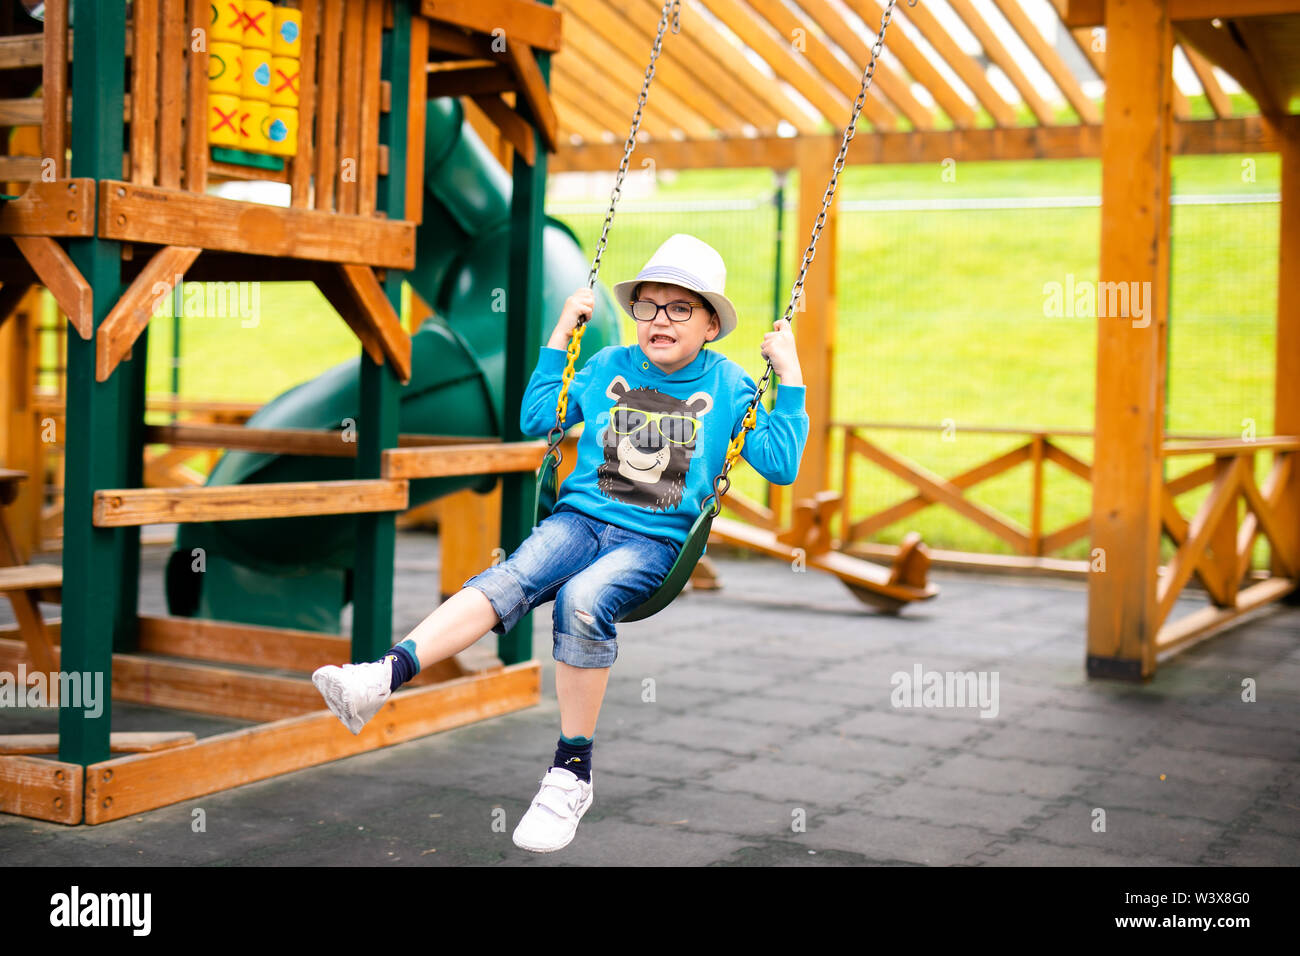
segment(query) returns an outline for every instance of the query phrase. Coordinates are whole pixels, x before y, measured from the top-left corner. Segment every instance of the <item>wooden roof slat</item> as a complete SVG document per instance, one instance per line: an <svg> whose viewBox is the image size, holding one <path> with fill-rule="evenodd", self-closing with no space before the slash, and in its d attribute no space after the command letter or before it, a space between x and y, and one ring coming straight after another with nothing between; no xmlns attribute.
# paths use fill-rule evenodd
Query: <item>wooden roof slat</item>
<svg viewBox="0 0 1300 956"><path fill-rule="evenodd" d="M1232 104L1230 99L1224 92L1213 73L1213 65L1197 50L1190 45L1180 44L1181 48L1186 56L1217 118L1229 118L1232 114Z"/></svg>
<svg viewBox="0 0 1300 956"><path fill-rule="evenodd" d="M967 128L975 125L976 111L962 98L933 66L922 52L900 30L889 34L887 38L888 46L907 72L929 92L957 128ZM842 0L870 26L880 22L884 10L873 0ZM855 58L860 56L860 48L869 51L866 43L851 32L844 35L835 34L840 45ZM827 0L811 0L814 6L824 6Z"/></svg>
<svg viewBox="0 0 1300 956"><path fill-rule="evenodd" d="M947 0L949 6L962 20L975 36L992 62L1004 72L1040 123L1044 125L1060 125L1050 107L1037 92L1016 63L1014 59L998 40L990 27L976 10L970 0Z"/></svg>
<svg viewBox="0 0 1300 956"><path fill-rule="evenodd" d="M706 48L696 39L697 31L693 28L702 22L696 16L689 21L690 29L684 28L670 42L663 55L681 65L694 80L712 90L726 102L733 105L737 112L760 132L775 133L781 117L776 109L733 76L714 59L714 51ZM639 29L650 35L657 27L660 4L655 0L650 0L654 7L634 0L622 6L623 15Z"/></svg>
<svg viewBox="0 0 1300 956"><path fill-rule="evenodd" d="M585 59L616 83L628 82L630 91L635 83L635 92L629 92L627 122L616 135L625 140L639 91L645 64L638 65L577 17L566 16L564 23L566 39L589 55ZM661 115L669 124L700 123L712 126L684 101L667 84L654 86L647 98L647 108Z"/></svg>
<svg viewBox="0 0 1300 956"><path fill-rule="evenodd" d="M570 58L557 58L553 63L553 89L603 129L610 131L618 141L625 141L631 125L633 108L625 112L616 105L617 100L598 95L593 91L609 89L609 81L599 76L589 64ZM671 130L677 125L644 109L640 129L653 138L671 138Z"/></svg>
<svg viewBox="0 0 1300 956"><path fill-rule="evenodd" d="M1081 52L1085 55L1104 84L1106 68L1106 59L1104 51L1093 50L1092 27L1071 27L1066 20L1067 0L1050 0L1062 22L1067 25L1067 33ZM1173 110L1176 119L1187 119L1190 115L1190 105L1186 97L1175 83L1172 90Z"/></svg>
<svg viewBox="0 0 1300 956"><path fill-rule="evenodd" d="M997 92L988 80L982 67L970 56L960 49L923 3L919 3L914 7L908 7L903 11L906 18L917 29L967 86L999 126L1016 126L1015 110Z"/></svg>
<svg viewBox="0 0 1300 956"><path fill-rule="evenodd" d="M602 104L599 112L588 111L589 116L601 119L601 125L612 131L619 142L626 142L640 90L641 79L615 69L605 70L585 58L557 57L553 62L564 77L571 79L592 99ZM661 107L662 98L649 96L643 109L641 129L656 139L671 138L671 130L679 129L693 138L711 138L714 127L688 109L670 113Z"/></svg>
<svg viewBox="0 0 1300 956"><path fill-rule="evenodd" d="M583 141L601 144L605 142L603 134L606 132L599 123L589 117L581 107L571 101L560 90L553 90L553 96L559 108L558 117L560 130L564 137L574 134L578 135Z"/></svg>
<svg viewBox="0 0 1300 956"><path fill-rule="evenodd" d="M866 50L857 69L850 69L841 62L821 38L807 28L807 21L802 20L779 0L750 0L750 6L757 11L783 36L793 37L796 29L803 31L804 58L851 100L855 100L860 90L862 74L870 60L870 49ZM915 128L934 129L934 118L930 111L914 98L906 82L885 65L882 60L877 62L869 95L888 100ZM804 12L814 23L818 23L828 35L837 36L851 33L841 17L823 4L822 15L831 14L830 26L819 22L819 18L809 9L813 4L804 3Z"/></svg>
<svg viewBox="0 0 1300 956"><path fill-rule="evenodd" d="M577 3L565 0L563 8L567 21L578 18L636 65L630 75L639 79L643 77L650 50L649 37L643 36L620 14L600 0L583 0ZM656 64L655 85L670 90L693 111L728 135L742 135L745 120L728 105L723 103L688 77L669 60L661 56ZM664 40L665 49L673 38L669 33Z"/></svg>
<svg viewBox="0 0 1300 956"><path fill-rule="evenodd" d="M784 120L792 125L802 134L817 134L821 127L805 110L788 97L777 80L761 72L710 22L699 16L692 16L678 37L689 32L692 38L708 51L713 60L753 94L757 98L769 104ZM657 10L661 8L660 0L642 0Z"/></svg>
<svg viewBox="0 0 1300 956"><path fill-rule="evenodd" d="M788 39L784 42L774 39L760 23L755 13L734 0L709 0L708 9L748 46L764 59L779 77L787 82L815 107L831 125L841 129L846 123L845 118L851 108L850 104L842 101L837 91L833 92L824 79L798 58L788 48ZM867 98L863 111L873 125L880 129L892 130L896 127L893 114L873 98Z"/></svg>
<svg viewBox="0 0 1300 956"><path fill-rule="evenodd" d="M1079 83L1054 48L1048 44L1029 19L1020 4L1020 0L994 0L995 4L1024 43L1051 77L1084 123L1093 124L1100 123L1100 113L1096 104L1085 95Z"/></svg>

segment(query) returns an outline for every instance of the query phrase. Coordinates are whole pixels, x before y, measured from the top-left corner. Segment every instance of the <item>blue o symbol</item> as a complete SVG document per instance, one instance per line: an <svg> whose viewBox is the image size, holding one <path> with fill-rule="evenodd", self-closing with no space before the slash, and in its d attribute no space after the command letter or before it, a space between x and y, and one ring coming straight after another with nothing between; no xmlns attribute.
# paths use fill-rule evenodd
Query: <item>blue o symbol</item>
<svg viewBox="0 0 1300 956"><path fill-rule="evenodd" d="M280 30L282 39L287 43L292 44L298 38L299 30L298 24L292 21L285 21L281 26Z"/></svg>
<svg viewBox="0 0 1300 956"><path fill-rule="evenodd" d="M274 142L280 142L286 139L288 131L286 124L281 119L274 119L271 124L267 132L267 138Z"/></svg>
<svg viewBox="0 0 1300 956"><path fill-rule="evenodd" d="M269 64L265 63L260 63L254 73L254 79L258 85L269 86L270 78L270 71Z"/></svg>

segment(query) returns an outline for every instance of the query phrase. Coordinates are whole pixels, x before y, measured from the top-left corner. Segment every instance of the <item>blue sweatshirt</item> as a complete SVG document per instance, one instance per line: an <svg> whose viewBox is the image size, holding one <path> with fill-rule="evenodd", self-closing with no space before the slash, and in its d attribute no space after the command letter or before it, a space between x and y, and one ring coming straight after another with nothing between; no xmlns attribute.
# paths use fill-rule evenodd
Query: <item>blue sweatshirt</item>
<svg viewBox="0 0 1300 956"><path fill-rule="evenodd" d="M635 344L603 348L576 373L569 391L565 429L586 420L574 470L561 487L557 506L564 504L601 521L682 545L720 471L731 439L737 432L758 385L739 364L704 348L690 364L666 375ZM804 387L780 384L770 416L760 403L756 425L746 437L741 456L771 483L786 485L794 482L809 430ZM522 402L520 424L524 435L543 436L555 422L557 401L566 359L566 351L544 346Z"/></svg>

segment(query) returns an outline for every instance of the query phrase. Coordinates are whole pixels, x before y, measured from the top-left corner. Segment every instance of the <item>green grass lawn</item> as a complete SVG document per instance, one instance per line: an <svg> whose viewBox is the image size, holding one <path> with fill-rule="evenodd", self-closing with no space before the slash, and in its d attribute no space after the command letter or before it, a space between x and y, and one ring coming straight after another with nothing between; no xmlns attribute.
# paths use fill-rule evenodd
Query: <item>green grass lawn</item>
<svg viewBox="0 0 1300 956"><path fill-rule="evenodd" d="M890 449L947 476L1022 442L1022 436L982 436L968 429L987 424L1089 429L1093 414L1095 319L1044 316L1045 283L1096 279L1099 215L1097 208L883 212L844 212L838 231L838 312L833 376L834 416L841 420L921 423L931 431L871 433ZM1276 204L1176 206L1174 217L1168 430L1238 435L1249 421L1260 436L1271 434L1278 218ZM264 401L358 353L354 337L312 285L267 282L261 286L261 316L256 328L244 328L238 317L187 317L181 321L181 393L188 397ZM758 346L778 307L783 308L806 237L787 214L781 283L774 283L776 211L771 203L750 210L665 212L628 202L619 211L601 267L606 284L634 275L659 243L673 232L689 231L716 246L729 264L728 293L738 305L741 327L718 347L757 377L764 368ZM1101 170L1097 160L957 163L955 183L943 181L941 165L849 167L840 178L842 200L1097 196ZM1280 189L1277 156L1176 157L1173 166L1175 194L1271 194ZM770 197L775 177L767 170L690 171L663 177L656 202ZM938 547L1008 552L1006 544L949 511L931 508L879 536L892 541L914 527ZM1044 525L1051 530L1087 515L1090 495L1084 482L1048 466ZM973 498L1029 524L1029 467L1023 466L973 491ZM910 493L878 468L855 465L854 513L864 514ZM160 317L150 329L149 392L170 392L172 321ZM552 208L591 249L603 216L570 213ZM761 482L748 470L736 482L740 491L761 496ZM1061 444L1090 462L1090 440L1074 439ZM1253 183L1243 178L1243 159L1254 160ZM797 177L787 185L788 202L797 197ZM795 315L795 335L812 316ZM1199 501L1195 492L1181 502L1186 511ZM951 440L943 440L943 421L952 420ZM812 268L825 268L824 249ZM635 335L627 319L624 341Z"/></svg>

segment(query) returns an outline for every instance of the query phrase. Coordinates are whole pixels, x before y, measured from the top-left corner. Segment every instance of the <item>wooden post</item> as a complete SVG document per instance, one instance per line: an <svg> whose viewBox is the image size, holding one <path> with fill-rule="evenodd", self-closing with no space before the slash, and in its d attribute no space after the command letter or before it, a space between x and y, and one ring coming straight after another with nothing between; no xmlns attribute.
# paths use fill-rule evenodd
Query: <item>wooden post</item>
<svg viewBox="0 0 1300 956"><path fill-rule="evenodd" d="M1165 333L1167 316L1172 112L1172 31L1165 0L1106 0L1107 48L1107 97L1102 137L1102 203L1092 519L1092 546L1097 557L1089 580L1088 675L1141 680L1153 674L1159 617L1156 592L1161 525L1163 424L1165 396ZM1106 283L1123 283L1130 294L1127 310L1118 294L1111 300ZM1136 318L1132 293L1141 294L1146 316Z"/></svg>
<svg viewBox="0 0 1300 956"><path fill-rule="evenodd" d="M812 498L815 494L830 487L830 435L833 353L835 345L836 313L835 309L837 206L837 199L830 205L814 258L805 278L802 310L795 312L792 324L806 390L806 407L810 420L810 429L798 476L794 483L791 498L795 501ZM839 145L839 139L799 139L796 145L799 175L798 226L794 241L797 263L801 261L821 208Z"/></svg>
<svg viewBox="0 0 1300 956"><path fill-rule="evenodd" d="M121 406L126 397L129 377L121 369L106 382L96 382L96 341L67 336L66 471L65 484L61 669L102 675L104 688L111 686L111 654L120 620L117 614L123 579L117 546L121 530L95 528L91 519L94 490L125 485L123 420ZM109 41L125 35L125 5L116 0L75 0L73 115L80 118L71 125L72 176L111 179L122 175L125 44ZM122 293L120 243L90 237L70 239L69 254L93 290L93 325L98 328ZM110 752L111 701L105 700L100 714L92 719L84 708L59 708L60 760L84 765L108 759Z"/></svg>
<svg viewBox="0 0 1300 956"><path fill-rule="evenodd" d="M392 596L395 543L395 513L369 513L358 516L357 562L355 571L352 652L354 662L374 660L392 645ZM391 110L380 118L380 139L389 149L390 163L387 175L379 179L378 206L391 219L403 219L405 207L407 138L407 99L409 92L411 6L399 3L393 6L393 27L383 34L383 76L392 86ZM378 365L362 356L361 365L361 428L356 473L358 478L380 478L383 450L398 447L401 385L391 360ZM383 288L390 303L401 312L401 273L388 269Z"/></svg>
<svg viewBox="0 0 1300 956"><path fill-rule="evenodd" d="M1279 139L1281 164L1280 256L1278 278L1278 303L1276 344L1275 433L1281 435L1300 435L1300 118L1292 116L1280 121ZM1281 534L1289 537L1290 553L1295 554L1300 543L1300 468L1293 467L1277 511ZM1274 574L1281 571L1274 560Z"/></svg>
<svg viewBox="0 0 1300 956"><path fill-rule="evenodd" d="M518 410L543 342L543 323L553 323L556 318L542 315L542 251L545 193L549 155L536 128L537 120L525 98L520 96L517 109L533 126L536 158L534 164L512 162L512 191L506 326L506 364L503 396L505 413L501 431L504 442L522 441L525 437L520 430ZM533 474L504 474L501 487L501 546L507 555L512 553L532 531L536 488ZM508 666L533 657L533 613L528 613L512 630L498 638L498 657ZM549 86L550 54L539 51L536 62Z"/></svg>

